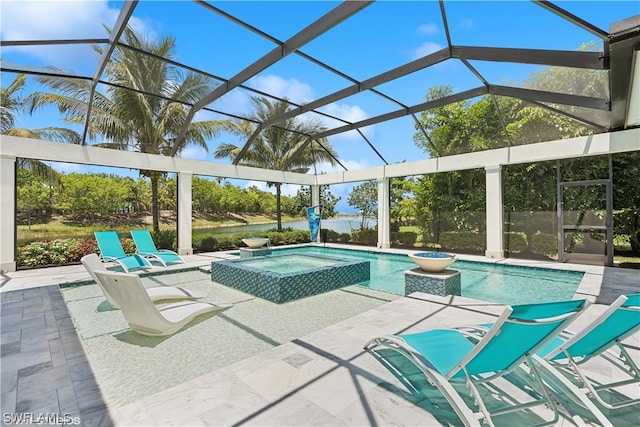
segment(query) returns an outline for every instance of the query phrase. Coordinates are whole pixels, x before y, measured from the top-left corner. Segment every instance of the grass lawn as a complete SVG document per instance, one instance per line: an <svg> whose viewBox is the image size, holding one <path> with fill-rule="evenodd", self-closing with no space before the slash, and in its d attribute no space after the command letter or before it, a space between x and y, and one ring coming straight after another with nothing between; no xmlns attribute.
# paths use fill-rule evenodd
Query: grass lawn
<svg viewBox="0 0 640 427"><path fill-rule="evenodd" d="M22 245L32 241L43 240L51 240L61 238L92 238L95 231L114 230L118 232L121 237L129 236L129 230L137 228L151 228L151 215L141 215L131 218L123 218L114 221L110 224L95 224L75 222L58 219L45 223L35 223L30 226L24 225L17 225L17 235L18 245ZM248 215L244 216L231 214L218 216L194 217L192 221L192 228L197 229L215 228L229 226L239 226L251 224L276 223L275 215L271 216L259 215ZM163 214L160 224L161 229L176 229L175 219ZM296 221L305 219L283 215L282 222Z"/></svg>

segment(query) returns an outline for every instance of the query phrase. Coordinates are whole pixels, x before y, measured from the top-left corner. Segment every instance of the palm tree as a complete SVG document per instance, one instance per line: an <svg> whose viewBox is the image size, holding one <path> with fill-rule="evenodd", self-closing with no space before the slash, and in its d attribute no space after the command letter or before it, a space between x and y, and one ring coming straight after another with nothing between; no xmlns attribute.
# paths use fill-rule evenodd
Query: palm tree
<svg viewBox="0 0 640 427"><path fill-rule="evenodd" d="M337 154L323 137L320 141L312 140L302 151L298 150L305 145L309 136L327 129L317 120L302 121L291 118L280 123L276 126L269 127L260 133L237 164L281 171L291 171L305 174L315 162L326 162L332 165L336 164ZM249 118L253 121L237 120L228 123L227 130L240 136L250 138L256 129L254 121L261 123L287 112L290 104L284 99L273 102L264 97L252 97L251 101L254 109ZM240 147L230 143L221 143L214 152L215 158L229 158L235 161L241 151ZM276 187L276 203L277 225L278 232L282 230L281 219L281 183L271 183L267 185Z"/></svg>
<svg viewBox="0 0 640 427"><path fill-rule="evenodd" d="M188 107L213 90L215 82L207 76L190 72L185 75L176 67L159 58L171 59L175 44L175 38L166 37L158 42L143 39L128 26L123 33L124 41L130 48L120 45L115 49L112 57L105 70L106 79L110 82L106 94L94 92L88 129L89 138L94 140L101 136L106 140L95 145L109 148L170 156L181 153L188 145L194 144L208 149L207 140L217 135L225 125L225 121L211 120L190 123L183 138L178 141L177 137L187 116ZM83 122L86 117L91 96L91 83L85 80L62 77L40 77L39 81L53 89L57 93L45 93L37 92L30 95L32 110L48 104L57 105L60 112L66 114L67 120ZM165 174L157 171L140 170L141 174L150 178L151 184L153 227L155 231L159 231L158 181ZM102 48L95 47L96 51L102 55ZM126 88L135 88L135 92Z"/></svg>
<svg viewBox="0 0 640 427"><path fill-rule="evenodd" d="M23 112L25 105L25 101L20 98L20 91L24 88L27 78L25 74L17 74L15 79L6 87L0 89L0 133L4 135L78 144L82 140L79 134L69 129L56 127L50 127L37 129L15 128L16 116ZM17 163L19 168L27 170L44 182L52 186L60 186L60 174L50 166L43 162L31 159L19 159Z"/></svg>

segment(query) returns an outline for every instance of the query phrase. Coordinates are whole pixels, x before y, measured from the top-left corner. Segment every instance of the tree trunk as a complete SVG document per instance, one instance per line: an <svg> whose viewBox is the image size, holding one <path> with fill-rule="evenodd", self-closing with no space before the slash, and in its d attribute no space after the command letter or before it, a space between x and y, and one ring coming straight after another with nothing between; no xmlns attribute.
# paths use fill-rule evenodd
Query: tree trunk
<svg viewBox="0 0 640 427"><path fill-rule="evenodd" d="M153 228L154 232L159 233L159 212L158 189L158 178L156 174L152 173L150 177L151 185L152 207L152 216Z"/></svg>
<svg viewBox="0 0 640 427"><path fill-rule="evenodd" d="M280 232L282 231L281 216L281 183L277 183L275 184L276 188L276 204L277 226L277 231Z"/></svg>

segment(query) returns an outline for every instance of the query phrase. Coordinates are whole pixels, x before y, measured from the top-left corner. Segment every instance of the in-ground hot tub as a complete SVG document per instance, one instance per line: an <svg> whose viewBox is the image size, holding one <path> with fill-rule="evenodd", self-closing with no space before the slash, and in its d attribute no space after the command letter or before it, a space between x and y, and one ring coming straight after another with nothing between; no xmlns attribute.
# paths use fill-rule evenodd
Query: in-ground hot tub
<svg viewBox="0 0 640 427"><path fill-rule="evenodd" d="M282 303L326 292L370 279L370 261L344 258L339 258L315 255L293 254L286 254L233 260L213 261L211 265L211 277L213 281L276 303Z"/></svg>

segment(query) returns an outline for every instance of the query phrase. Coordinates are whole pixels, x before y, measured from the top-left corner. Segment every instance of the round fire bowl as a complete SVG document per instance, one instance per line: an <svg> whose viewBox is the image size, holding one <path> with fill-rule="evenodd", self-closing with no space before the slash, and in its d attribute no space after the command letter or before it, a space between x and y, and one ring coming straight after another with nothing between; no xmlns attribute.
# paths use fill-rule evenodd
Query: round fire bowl
<svg viewBox="0 0 640 427"><path fill-rule="evenodd" d="M443 271L457 259L455 255L447 253L435 252L422 252L407 255L423 270L429 272L439 272Z"/></svg>
<svg viewBox="0 0 640 427"><path fill-rule="evenodd" d="M242 239L242 240L248 247L252 249L256 249L261 247L265 245L269 240L268 238L255 237L251 237L249 238Z"/></svg>

